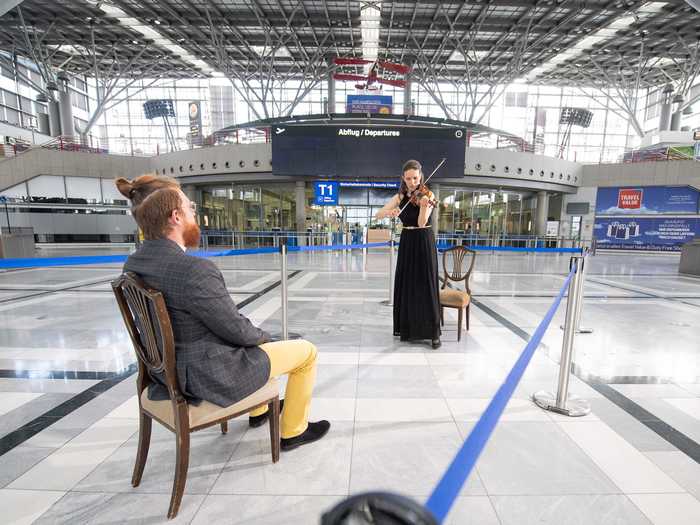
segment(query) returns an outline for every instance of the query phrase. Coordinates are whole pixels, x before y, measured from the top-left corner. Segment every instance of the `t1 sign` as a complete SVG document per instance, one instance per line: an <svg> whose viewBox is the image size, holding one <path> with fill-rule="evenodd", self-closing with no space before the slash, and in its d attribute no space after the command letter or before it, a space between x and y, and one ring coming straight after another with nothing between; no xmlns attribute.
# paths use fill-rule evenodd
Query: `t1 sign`
<svg viewBox="0 0 700 525"><path fill-rule="evenodd" d="M339 182L321 181L314 181L314 187L315 205L338 205L339 189Z"/></svg>

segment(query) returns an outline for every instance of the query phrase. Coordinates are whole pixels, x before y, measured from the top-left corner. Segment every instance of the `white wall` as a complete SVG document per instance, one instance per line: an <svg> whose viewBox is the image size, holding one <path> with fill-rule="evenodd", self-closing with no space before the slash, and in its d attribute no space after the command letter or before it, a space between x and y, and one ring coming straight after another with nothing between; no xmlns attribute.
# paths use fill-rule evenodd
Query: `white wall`
<svg viewBox="0 0 700 525"><path fill-rule="evenodd" d="M582 216L581 234L581 238L585 240L591 240L593 233L593 228L595 217L595 210L597 187L585 186L587 187L579 187L575 194L563 194L560 221L560 226L559 235L565 237L570 237L571 232L570 228L572 215L566 214L566 208L569 203L589 203L589 213Z"/></svg>
<svg viewBox="0 0 700 525"><path fill-rule="evenodd" d="M272 168L272 159L271 144L260 143L258 144L244 144L228 145L179 151L151 157L151 166L158 174L176 177L233 173L269 173Z"/></svg>
<svg viewBox="0 0 700 525"><path fill-rule="evenodd" d="M689 185L700 189L700 162L691 160L680 160L678 161L644 162L634 163L604 164L583 165L583 186L613 186L636 185Z"/></svg>
<svg viewBox="0 0 700 525"><path fill-rule="evenodd" d="M577 163L561 159L521 152L514 152L506 150L479 148L467 148L465 162L465 175L472 175L498 177L531 182L556 184L566 187L567 191L581 184L582 172L582 165Z"/></svg>
<svg viewBox="0 0 700 525"><path fill-rule="evenodd" d="M96 154L79 152L70 152L40 148L34 148L15 157L0 160L0 191L40 175L56 175L76 177L92 177L113 179L122 176L131 178L151 171L151 159L147 157L138 157Z"/></svg>

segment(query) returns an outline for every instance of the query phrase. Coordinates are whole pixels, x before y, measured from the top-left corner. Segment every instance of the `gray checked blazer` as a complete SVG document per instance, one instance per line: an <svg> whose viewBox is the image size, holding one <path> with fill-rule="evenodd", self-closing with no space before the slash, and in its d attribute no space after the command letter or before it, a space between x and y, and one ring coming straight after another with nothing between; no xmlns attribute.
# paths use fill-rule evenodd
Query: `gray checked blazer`
<svg viewBox="0 0 700 525"><path fill-rule="evenodd" d="M222 274L211 260L188 255L174 242L166 239L146 240L140 249L128 257L124 267L124 272L134 272L142 278L146 285L162 293L171 319L175 343L177 374L181 390L190 403L205 400L221 406L225 406L239 401L263 386L269 380L270 364L267 354L257 346L270 340L270 336L239 313L226 288ZM150 399L157 400L168 399L169 395L162 378L154 377L148 393Z"/></svg>

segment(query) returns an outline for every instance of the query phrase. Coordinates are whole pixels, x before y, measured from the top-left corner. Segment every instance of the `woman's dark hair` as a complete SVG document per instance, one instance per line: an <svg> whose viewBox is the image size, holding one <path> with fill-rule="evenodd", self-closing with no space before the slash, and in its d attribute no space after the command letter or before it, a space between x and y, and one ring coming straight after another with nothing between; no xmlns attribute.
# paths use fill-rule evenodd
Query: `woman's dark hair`
<svg viewBox="0 0 700 525"><path fill-rule="evenodd" d="M405 162L402 169L402 173L399 192L401 194L408 194L408 189L404 180L404 175L406 171L413 170L415 169L419 171L421 179L420 182L423 183L424 181L424 177L421 164L416 160L411 159Z"/></svg>

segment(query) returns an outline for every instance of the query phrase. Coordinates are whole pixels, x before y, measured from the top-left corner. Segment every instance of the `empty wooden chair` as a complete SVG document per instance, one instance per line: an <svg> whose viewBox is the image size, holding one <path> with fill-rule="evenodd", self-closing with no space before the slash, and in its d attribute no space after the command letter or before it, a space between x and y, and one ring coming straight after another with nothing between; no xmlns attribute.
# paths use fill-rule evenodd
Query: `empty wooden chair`
<svg viewBox="0 0 700 525"><path fill-rule="evenodd" d="M177 515L185 487L189 461L190 433L215 425L220 425L223 434L228 430L227 421L261 406L268 405L270 412L270 430L272 461L278 462L280 450L279 390L276 379L272 379L263 387L244 399L230 406L222 407L203 400L198 406L187 403L179 387L177 379L175 347L170 319L162 294L156 290L148 289L134 273L127 273L112 282L112 287L138 359L137 391L139 402L139 431L138 450L131 483L136 488L140 483L149 450L152 423L154 419L174 433L176 442L176 465L171 500L167 516L172 519ZM150 373L159 373L165 380L170 396L170 400L152 401L147 396L148 386L152 381Z"/></svg>
<svg viewBox="0 0 700 525"><path fill-rule="evenodd" d="M439 293L441 322L444 326L444 307L458 309L458 327L457 340L461 341L461 333L463 313L466 310L466 330L469 331L469 317L471 293L469 285L469 280L474 267L476 251L461 246L455 246L448 249L443 252L443 265L444 277L439 278L443 283ZM465 291L456 289L449 287L449 282L459 282L464 281L465 287ZM464 269L467 257L470 259L468 269L465 273Z"/></svg>

